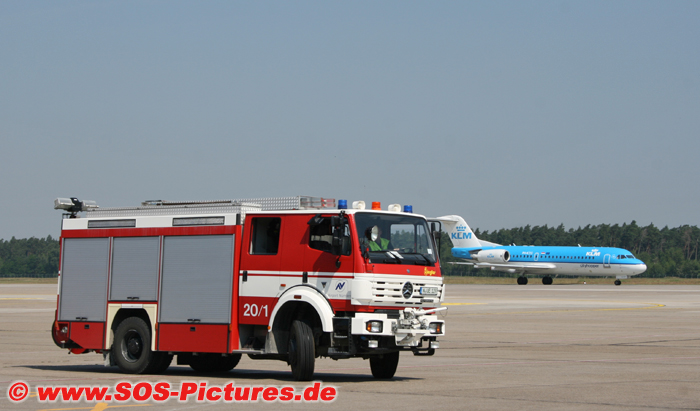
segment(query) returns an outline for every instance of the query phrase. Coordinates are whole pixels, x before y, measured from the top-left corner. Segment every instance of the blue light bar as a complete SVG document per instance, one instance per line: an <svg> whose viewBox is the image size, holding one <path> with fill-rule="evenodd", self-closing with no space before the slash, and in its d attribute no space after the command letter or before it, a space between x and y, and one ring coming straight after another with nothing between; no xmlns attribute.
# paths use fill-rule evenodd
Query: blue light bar
<svg viewBox="0 0 700 411"><path fill-rule="evenodd" d="M413 213L413 210L412 205L404 205L404 207L403 211L407 213Z"/></svg>
<svg viewBox="0 0 700 411"><path fill-rule="evenodd" d="M341 199L339 199L338 202L338 209L347 209L347 200Z"/></svg>

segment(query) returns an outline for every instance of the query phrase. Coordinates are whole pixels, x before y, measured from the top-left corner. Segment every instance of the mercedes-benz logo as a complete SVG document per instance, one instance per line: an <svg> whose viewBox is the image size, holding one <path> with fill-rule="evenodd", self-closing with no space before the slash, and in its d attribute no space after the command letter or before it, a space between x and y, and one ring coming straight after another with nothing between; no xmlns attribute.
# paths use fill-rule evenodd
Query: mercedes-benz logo
<svg viewBox="0 0 700 411"><path fill-rule="evenodd" d="M413 293L413 287L411 283L410 282L406 282L403 286L402 290L402 294L404 298L408 299L412 297Z"/></svg>

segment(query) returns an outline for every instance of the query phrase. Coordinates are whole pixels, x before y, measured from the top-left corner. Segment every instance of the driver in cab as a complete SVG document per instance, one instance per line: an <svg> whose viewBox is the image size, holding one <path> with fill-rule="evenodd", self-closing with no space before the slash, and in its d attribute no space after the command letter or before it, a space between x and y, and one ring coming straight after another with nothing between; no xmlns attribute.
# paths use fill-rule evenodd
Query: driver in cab
<svg viewBox="0 0 700 411"><path fill-rule="evenodd" d="M366 236L369 241L369 245L370 251L383 251L388 250L392 248L390 240L381 237L383 231L378 226L374 226L366 229Z"/></svg>

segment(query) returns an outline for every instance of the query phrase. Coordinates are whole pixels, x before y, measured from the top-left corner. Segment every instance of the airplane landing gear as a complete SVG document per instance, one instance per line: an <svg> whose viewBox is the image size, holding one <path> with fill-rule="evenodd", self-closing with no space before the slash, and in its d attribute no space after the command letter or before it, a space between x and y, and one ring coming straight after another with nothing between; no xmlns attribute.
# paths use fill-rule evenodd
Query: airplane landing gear
<svg viewBox="0 0 700 411"><path fill-rule="evenodd" d="M553 279L549 276L544 276L542 279L542 284L547 285L551 285L553 283Z"/></svg>
<svg viewBox="0 0 700 411"><path fill-rule="evenodd" d="M616 279L614 283L616 286L620 286L621 284L621 280L617 279Z"/></svg>
<svg viewBox="0 0 700 411"><path fill-rule="evenodd" d="M520 276L519 278L518 276L517 283L519 285L526 285L528 283L528 279L524 276Z"/></svg>

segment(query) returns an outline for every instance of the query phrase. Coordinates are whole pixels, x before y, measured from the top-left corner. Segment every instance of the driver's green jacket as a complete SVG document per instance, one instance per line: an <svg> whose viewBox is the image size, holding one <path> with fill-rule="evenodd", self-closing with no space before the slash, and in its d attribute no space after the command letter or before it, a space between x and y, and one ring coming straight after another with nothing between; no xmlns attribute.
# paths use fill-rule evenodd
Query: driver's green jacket
<svg viewBox="0 0 700 411"><path fill-rule="evenodd" d="M389 245L389 240L387 239L381 238L379 239L381 244L377 244L377 242L373 241L369 241L369 246L371 251L378 251L387 250Z"/></svg>

